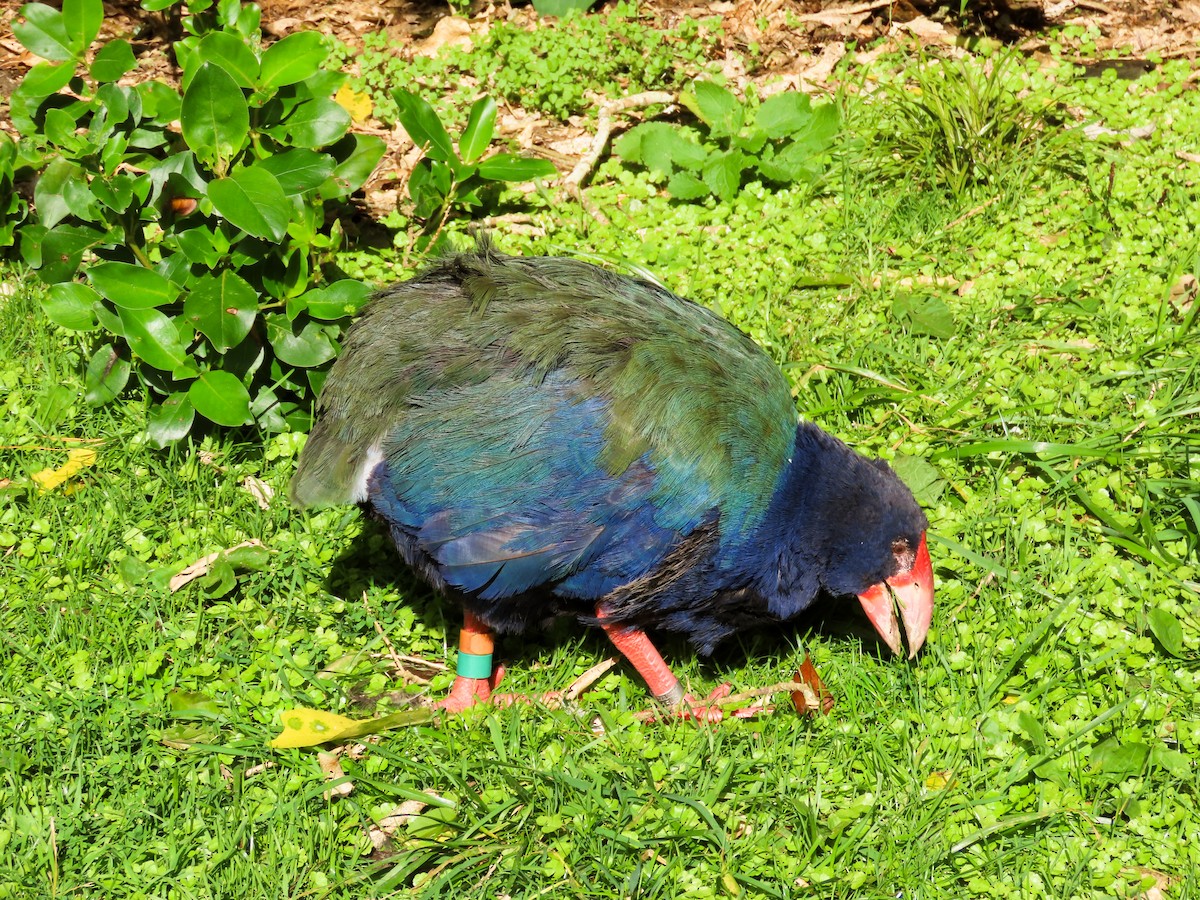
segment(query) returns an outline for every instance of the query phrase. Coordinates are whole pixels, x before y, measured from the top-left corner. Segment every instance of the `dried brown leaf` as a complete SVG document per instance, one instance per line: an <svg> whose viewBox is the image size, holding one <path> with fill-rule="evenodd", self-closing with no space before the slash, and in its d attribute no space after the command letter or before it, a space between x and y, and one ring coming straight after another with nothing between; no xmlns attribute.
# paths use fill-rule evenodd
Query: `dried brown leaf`
<svg viewBox="0 0 1200 900"><path fill-rule="evenodd" d="M806 655L805 659L796 673L796 681L804 686L792 693L792 701L797 712L802 715L810 714L814 715L819 711L826 715L830 713L835 703L833 695L825 685L815 668L810 657Z"/></svg>
<svg viewBox="0 0 1200 900"><path fill-rule="evenodd" d="M335 753L325 752L318 752L318 763L325 776L327 781L337 781L346 777L341 765L339 755ZM336 784L322 794L326 802L336 797L346 796L354 791L354 783L347 780Z"/></svg>

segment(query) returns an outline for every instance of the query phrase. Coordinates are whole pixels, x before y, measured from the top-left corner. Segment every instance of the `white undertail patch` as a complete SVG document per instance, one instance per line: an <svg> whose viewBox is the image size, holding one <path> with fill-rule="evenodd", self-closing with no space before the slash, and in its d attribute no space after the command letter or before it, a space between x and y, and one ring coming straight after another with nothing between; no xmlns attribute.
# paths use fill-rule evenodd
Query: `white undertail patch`
<svg viewBox="0 0 1200 900"><path fill-rule="evenodd" d="M370 476L374 471L384 460L384 456L381 446L377 444L369 448L360 462L353 479L350 502L364 502L368 496L368 484Z"/></svg>

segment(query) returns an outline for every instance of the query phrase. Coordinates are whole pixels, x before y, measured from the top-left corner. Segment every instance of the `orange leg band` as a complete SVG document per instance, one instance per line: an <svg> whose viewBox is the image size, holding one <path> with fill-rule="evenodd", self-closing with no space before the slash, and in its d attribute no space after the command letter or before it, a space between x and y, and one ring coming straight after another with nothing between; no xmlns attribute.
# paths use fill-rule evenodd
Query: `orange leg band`
<svg viewBox="0 0 1200 900"><path fill-rule="evenodd" d="M478 667L480 671L469 675L458 674L449 695L436 705L452 713L460 712L481 701L487 701L503 674L503 667L492 667L492 655L494 647L494 639L491 630L471 612L464 612L464 625L460 632L459 655L459 671L463 671L464 655L470 662L466 668Z"/></svg>

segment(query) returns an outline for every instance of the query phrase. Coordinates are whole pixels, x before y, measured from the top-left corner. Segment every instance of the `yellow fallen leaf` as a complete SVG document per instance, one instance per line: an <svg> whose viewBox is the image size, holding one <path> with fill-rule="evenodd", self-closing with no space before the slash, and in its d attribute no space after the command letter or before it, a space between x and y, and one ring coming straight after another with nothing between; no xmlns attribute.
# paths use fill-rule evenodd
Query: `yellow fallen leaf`
<svg viewBox="0 0 1200 900"><path fill-rule="evenodd" d="M270 747L280 749L303 747L364 736L397 727L422 724L432 721L435 715L434 710L427 708L412 709L372 719L354 720L327 711L304 708L295 708L285 712L280 716L284 731L268 742Z"/></svg>
<svg viewBox="0 0 1200 900"><path fill-rule="evenodd" d="M356 124L361 124L369 119L373 111L373 101L368 94L356 92L347 84L343 84L335 95L335 101L349 113Z"/></svg>
<svg viewBox="0 0 1200 900"><path fill-rule="evenodd" d="M78 474L83 470L94 465L97 458L96 451L91 449L77 448L69 451L67 462L56 469L45 469L32 475L32 479L42 491L47 492L53 490Z"/></svg>
<svg viewBox="0 0 1200 900"><path fill-rule="evenodd" d="M929 775L925 781L925 786L928 790L935 791L939 791L944 789L951 783L952 775L951 771L935 771Z"/></svg>

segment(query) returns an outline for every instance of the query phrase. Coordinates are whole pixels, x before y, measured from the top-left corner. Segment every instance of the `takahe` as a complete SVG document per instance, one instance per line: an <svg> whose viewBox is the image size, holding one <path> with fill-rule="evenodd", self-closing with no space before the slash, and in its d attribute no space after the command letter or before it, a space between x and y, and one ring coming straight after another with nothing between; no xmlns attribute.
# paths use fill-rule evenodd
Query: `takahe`
<svg viewBox="0 0 1200 900"><path fill-rule="evenodd" d="M908 489L883 461L867 459L798 416L785 376L747 336L714 313L650 283L567 258L515 258L499 254L484 240L476 250L441 260L415 279L382 291L350 330L320 395L317 418L290 489L294 503L306 507L364 501L386 521L401 555L428 583L460 600L465 609L455 684L441 706L456 712L491 696L493 634L521 633L563 613L602 627L662 703L716 719L720 712L695 705L645 634L645 628L683 634L703 654L744 626L792 619L820 598L856 597L886 645L913 656L924 641L932 615L933 576L925 538L927 520Z"/></svg>

